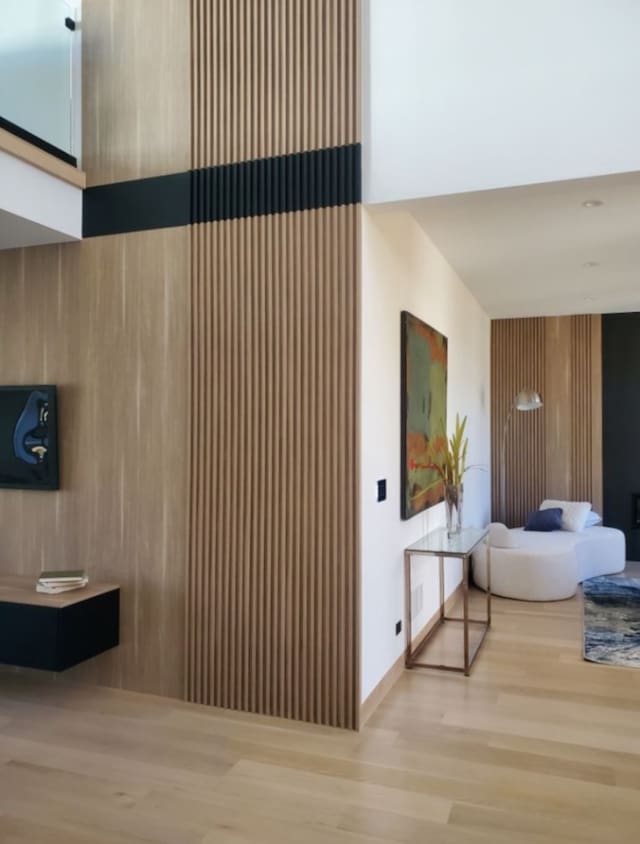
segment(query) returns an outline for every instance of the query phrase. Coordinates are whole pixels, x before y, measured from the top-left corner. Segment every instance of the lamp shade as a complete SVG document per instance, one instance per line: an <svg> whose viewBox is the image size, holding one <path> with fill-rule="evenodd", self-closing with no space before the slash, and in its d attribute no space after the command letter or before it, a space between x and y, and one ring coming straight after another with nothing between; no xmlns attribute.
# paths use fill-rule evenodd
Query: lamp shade
<svg viewBox="0 0 640 844"><path fill-rule="evenodd" d="M543 400L537 391L530 389L523 389L517 395L514 404L515 408L520 411L527 411L539 409L543 406Z"/></svg>

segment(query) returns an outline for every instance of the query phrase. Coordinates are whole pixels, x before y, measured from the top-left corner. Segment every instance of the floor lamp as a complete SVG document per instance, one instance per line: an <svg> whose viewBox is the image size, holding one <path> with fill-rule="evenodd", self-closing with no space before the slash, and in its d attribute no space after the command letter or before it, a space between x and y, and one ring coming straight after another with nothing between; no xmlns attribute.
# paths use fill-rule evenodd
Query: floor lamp
<svg viewBox="0 0 640 844"><path fill-rule="evenodd" d="M522 389L515 397L504 425L501 452L501 468L500 501L501 515L502 521L506 523L506 440L509 427L514 411L526 411L537 410L543 406L543 401L540 395L537 391L530 389Z"/></svg>

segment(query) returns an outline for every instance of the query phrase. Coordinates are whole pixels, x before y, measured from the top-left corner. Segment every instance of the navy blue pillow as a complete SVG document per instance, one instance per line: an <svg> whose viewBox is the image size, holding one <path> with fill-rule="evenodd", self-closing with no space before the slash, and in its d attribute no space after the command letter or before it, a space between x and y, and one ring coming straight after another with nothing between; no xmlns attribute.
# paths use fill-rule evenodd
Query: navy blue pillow
<svg viewBox="0 0 640 844"><path fill-rule="evenodd" d="M562 529L562 514L563 512L561 508L551 508L535 511L529 514L524 530L526 531L549 532Z"/></svg>

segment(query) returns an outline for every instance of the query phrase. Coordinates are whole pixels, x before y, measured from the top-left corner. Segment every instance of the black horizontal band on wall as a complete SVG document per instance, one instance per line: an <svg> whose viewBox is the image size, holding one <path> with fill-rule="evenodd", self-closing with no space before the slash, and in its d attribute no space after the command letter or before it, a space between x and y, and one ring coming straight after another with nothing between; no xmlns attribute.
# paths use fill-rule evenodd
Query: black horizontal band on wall
<svg viewBox="0 0 640 844"><path fill-rule="evenodd" d="M109 184L87 188L83 194L83 238L189 225L191 212L191 173L184 172L163 176Z"/></svg>
<svg viewBox="0 0 640 844"><path fill-rule="evenodd" d="M339 147L279 156L146 179L123 182L89 188L84 193L83 222L83 237L90 237L243 218L353 204L361 201L361 148L358 143Z"/></svg>

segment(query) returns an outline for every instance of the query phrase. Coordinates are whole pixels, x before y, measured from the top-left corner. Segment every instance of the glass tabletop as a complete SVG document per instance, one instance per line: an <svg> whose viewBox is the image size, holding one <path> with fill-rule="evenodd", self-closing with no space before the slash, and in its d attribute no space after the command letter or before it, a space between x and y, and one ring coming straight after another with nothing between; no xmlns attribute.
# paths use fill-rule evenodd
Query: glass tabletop
<svg viewBox="0 0 640 844"><path fill-rule="evenodd" d="M429 533L405 549L408 552L430 554L444 556L468 556L478 544L487 536L489 529L485 528L465 528L459 534L449 537L446 528L440 528Z"/></svg>

